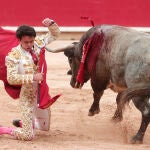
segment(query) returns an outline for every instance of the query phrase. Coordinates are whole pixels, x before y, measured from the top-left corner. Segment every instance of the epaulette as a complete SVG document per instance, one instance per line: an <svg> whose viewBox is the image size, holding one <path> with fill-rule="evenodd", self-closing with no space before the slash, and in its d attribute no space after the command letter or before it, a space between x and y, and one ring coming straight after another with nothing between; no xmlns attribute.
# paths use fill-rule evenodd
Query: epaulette
<svg viewBox="0 0 150 150"><path fill-rule="evenodd" d="M41 39L39 38L35 38L35 42L39 45L43 45L43 43Z"/></svg>
<svg viewBox="0 0 150 150"><path fill-rule="evenodd" d="M17 49L12 49L12 51L8 53L8 55L9 57L17 59L17 60L21 58L21 55Z"/></svg>

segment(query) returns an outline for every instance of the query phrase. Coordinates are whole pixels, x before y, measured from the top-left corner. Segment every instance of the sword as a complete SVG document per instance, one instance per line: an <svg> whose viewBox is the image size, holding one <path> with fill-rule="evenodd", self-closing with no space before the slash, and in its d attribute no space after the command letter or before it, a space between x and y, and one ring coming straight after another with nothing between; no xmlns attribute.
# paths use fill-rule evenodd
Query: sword
<svg viewBox="0 0 150 150"><path fill-rule="evenodd" d="M40 80L38 84L38 88L37 91L38 89L37 98L37 104L39 108L40 100L40 86L41 82ZM44 68L44 64L42 64L41 74L42 73L43 73Z"/></svg>

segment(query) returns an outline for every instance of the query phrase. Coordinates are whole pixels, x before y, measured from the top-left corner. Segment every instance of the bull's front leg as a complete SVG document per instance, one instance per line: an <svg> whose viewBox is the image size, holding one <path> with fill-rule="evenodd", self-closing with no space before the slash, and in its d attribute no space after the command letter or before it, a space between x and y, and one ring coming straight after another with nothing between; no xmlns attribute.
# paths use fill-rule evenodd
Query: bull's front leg
<svg viewBox="0 0 150 150"><path fill-rule="evenodd" d="M93 96L94 100L92 105L91 106L90 110L89 111L88 116L94 116L94 115L99 113L100 112L99 103L100 99L103 94L104 91L100 91L102 92L96 93L94 91Z"/></svg>
<svg viewBox="0 0 150 150"><path fill-rule="evenodd" d="M105 82L97 82L99 81L95 79L93 82L91 79L91 85L94 92L93 95L94 100L92 105L91 106L89 110L88 116L94 116L94 115L99 113L100 112L99 103L100 100L102 95L103 95L105 88L106 90L107 82L103 83ZM98 84L101 83L101 85Z"/></svg>

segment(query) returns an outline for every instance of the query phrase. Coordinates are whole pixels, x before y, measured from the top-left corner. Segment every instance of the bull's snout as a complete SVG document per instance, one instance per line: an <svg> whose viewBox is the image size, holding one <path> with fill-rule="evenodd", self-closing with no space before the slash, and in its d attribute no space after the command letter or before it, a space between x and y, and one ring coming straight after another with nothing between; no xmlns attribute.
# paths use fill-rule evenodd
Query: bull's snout
<svg viewBox="0 0 150 150"><path fill-rule="evenodd" d="M74 88L75 88L75 83L77 83L73 80L71 80L70 83L71 87Z"/></svg>

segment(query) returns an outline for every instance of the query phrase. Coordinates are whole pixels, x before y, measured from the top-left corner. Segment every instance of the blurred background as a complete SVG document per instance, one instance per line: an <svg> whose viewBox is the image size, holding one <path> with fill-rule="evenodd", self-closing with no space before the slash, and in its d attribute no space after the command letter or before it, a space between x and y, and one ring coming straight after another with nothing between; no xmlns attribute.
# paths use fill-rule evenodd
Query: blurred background
<svg viewBox="0 0 150 150"><path fill-rule="evenodd" d="M35 27L36 31L43 32L47 31L47 28L42 27L41 21L46 17L54 19L58 24L63 34L60 38L78 39L83 32L87 31L90 27L94 25L107 24L114 24L132 27L146 32L150 31L149 26L150 28L150 17L149 13L150 7L150 0L92 0L54 0L56 1L48 0L27 0L23 1L19 0L2 0L0 6L0 26L10 29L15 30L18 25L25 24L31 25ZM73 36L69 35L73 33Z"/></svg>

